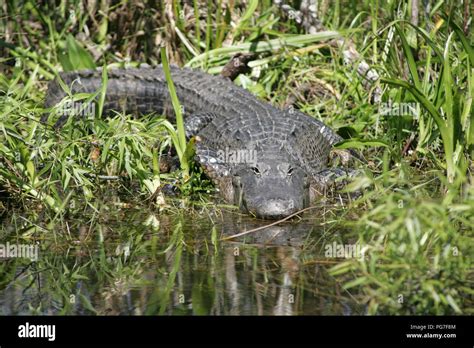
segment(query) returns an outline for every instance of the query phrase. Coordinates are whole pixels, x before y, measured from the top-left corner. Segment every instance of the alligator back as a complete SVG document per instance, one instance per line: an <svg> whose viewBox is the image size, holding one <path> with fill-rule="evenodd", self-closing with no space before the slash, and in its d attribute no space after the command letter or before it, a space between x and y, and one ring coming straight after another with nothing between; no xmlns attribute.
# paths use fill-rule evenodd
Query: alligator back
<svg viewBox="0 0 474 348"><path fill-rule="evenodd" d="M172 66L171 71L172 78L185 116L201 112L215 112L223 117L244 114L266 113L267 105L254 97L251 93L237 86L229 80L219 76L213 76L197 70L183 69ZM171 103L164 73L161 67L155 68L142 68L112 69L108 71L108 83L104 108L105 115L112 111L123 111L134 114L148 114L152 113L165 114L170 118L174 117ZM61 73L60 77L70 89L72 94L84 92L93 93L101 89L102 79L101 69ZM57 80L49 84L45 107L51 107L59 103L67 95Z"/></svg>
<svg viewBox="0 0 474 348"><path fill-rule="evenodd" d="M213 112L223 119L221 126L224 127L226 122L235 119L237 125L244 125L248 128L253 128L255 133L267 131L276 115L281 115L282 111L258 99L248 91L236 85L229 80L220 76L213 76L201 71L172 66L170 70L177 94L183 109L185 117L197 113L206 113ZM108 71L108 83L104 107L104 114L108 115L112 111L122 111L133 114L165 114L173 120L174 116L164 73L162 67L150 68L112 69ZM84 92L93 93L100 89L102 84L102 69L60 73L60 77L70 89L72 94ZM324 139L332 145L341 140L339 136L321 122L295 110L294 112L282 112L289 127L294 120L306 119L320 131L316 136ZM59 103L67 94L56 80L49 84L45 107L49 108ZM62 125L69 115L64 114L56 125Z"/></svg>

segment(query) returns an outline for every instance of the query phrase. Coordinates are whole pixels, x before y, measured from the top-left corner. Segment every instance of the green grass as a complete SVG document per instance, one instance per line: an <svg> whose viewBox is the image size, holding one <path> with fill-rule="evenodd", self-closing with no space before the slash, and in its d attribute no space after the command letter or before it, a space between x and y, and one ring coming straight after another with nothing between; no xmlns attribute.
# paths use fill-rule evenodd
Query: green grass
<svg viewBox="0 0 474 348"><path fill-rule="evenodd" d="M323 1L320 10L326 31L310 35L303 33L293 20L285 17L267 1L251 1L237 5L222 1L210 2L208 7L196 0L192 7L176 5L172 8L176 21L167 21L161 1L154 7L144 1L141 7L127 1L112 4L102 0L90 8L78 6L82 1L60 1L57 7L26 1L9 0L0 20L0 112L0 197L9 196L0 202L3 219L1 240L39 240L50 248L72 242L63 227L70 217L96 213L100 206L147 205L178 215L180 211L159 193L159 187L177 180L186 209L193 210L186 201L201 199L208 205L205 193L213 190L190 162L192 145L185 142L182 122L178 121L176 127L166 120L153 117L136 118L119 113L111 118L68 122L59 132L40 122L47 83L62 71L99 66L110 68L130 65L168 63L190 66L218 73L233 53L255 51L259 57L249 65L253 68L251 76L241 76L235 81L260 97L282 107L291 99L294 106L323 121L349 139L342 145L360 148L368 162L362 169L367 173L348 189L363 189L364 195L324 224L330 231L351 230L346 236L328 234L326 242L352 240L367 248L367 259L342 261L331 269L334 276L344 282L347 289L355 290L371 314L472 314L472 246L474 226L474 190L472 180L474 145L474 77L473 31L463 32L463 6L459 1L438 1L426 16L420 3L419 25L410 24L410 1L391 1L386 4L373 0L359 2ZM416 114L382 115L382 105L370 102L374 86L368 87L353 65L344 64L341 49L329 42L337 37L351 38L361 55L379 74L383 103L414 103ZM175 147L182 167L174 173L159 173L161 153L170 145ZM310 258L322 245L310 242L299 260ZM166 292L157 294L156 312L166 307ZM92 218L90 222L94 234L99 234L100 223ZM29 218L13 231L8 228L25 216ZM107 264L101 263L92 266L108 274ZM174 110L179 121L179 101L173 97ZM73 98L92 99L95 95L80 95ZM103 101L105 89L97 92ZM176 240L169 247L177 250ZM108 78L104 68L103 81Z"/></svg>

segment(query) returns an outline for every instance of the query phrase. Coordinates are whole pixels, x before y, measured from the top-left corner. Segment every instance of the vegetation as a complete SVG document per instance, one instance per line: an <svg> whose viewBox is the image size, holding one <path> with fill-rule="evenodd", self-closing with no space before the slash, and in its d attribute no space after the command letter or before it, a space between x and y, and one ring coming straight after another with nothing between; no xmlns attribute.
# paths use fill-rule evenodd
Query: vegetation
<svg viewBox="0 0 474 348"><path fill-rule="evenodd" d="M200 201L198 209L209 217L211 185L192 163L192 144L185 144L181 122L176 125L154 115L138 118L120 113L113 117L68 121L61 131L39 121L45 111L43 103L47 85L59 72L100 66L115 67L165 63L184 65L218 73L235 52L257 52L259 57L250 63L252 74L239 76L236 83L278 106L293 106L327 123L347 139L337 147L359 148L369 163L360 165L364 174L346 189L364 191L362 196L341 209L332 207L333 218L325 221L316 210L306 213L326 228L323 237L309 242L298 257L298 262L324 258L320 252L328 242L351 242L362 246L366 257L329 263L331 274L373 314L473 314L473 278L472 269L474 218L473 156L474 152L474 62L472 12L468 1L426 1L431 7L420 7L416 21L412 15L416 1L319 1L318 15L326 30L307 35L297 22L267 0L236 2L109 1L85 2L78 0L51 2L8 0L0 6L0 170L0 241L39 242L43 251L78 249L75 244L79 238L82 249L95 254L89 261L77 260L71 265L65 260L42 258L36 263L61 275L60 295L67 299L72 289L92 268L111 282L121 276L137 277L141 252L157 252L154 242L142 242L143 233L123 232L133 257L116 261L113 272L105 258L110 246L102 228L109 215L118 216L132 206L152 211L144 226L170 232L163 250L174 250L175 269L169 270L167 288L173 286L182 249L192 238L180 227L195 208L189 201ZM161 157L171 144L179 155L181 167L173 173L160 172ZM361 57L351 64L344 64L344 48L334 43L339 38L353 42ZM362 58L382 77L375 83L356 73ZM15 264L2 263L0 286L5 287L15 279ZM213 231L198 245L210 255L221 244ZM160 190L170 182L180 187L180 201L165 198ZM169 231L159 224L166 214L174 215ZM81 232L81 225L89 226L83 235L71 235L70 222ZM168 294L159 298L157 312L164 313ZM375 88L382 88L381 101L374 101ZM77 95L70 98L91 99L96 95ZM96 312L83 296L88 312ZM175 110L179 114L179 101L174 102ZM191 212L184 219L183 208Z"/></svg>

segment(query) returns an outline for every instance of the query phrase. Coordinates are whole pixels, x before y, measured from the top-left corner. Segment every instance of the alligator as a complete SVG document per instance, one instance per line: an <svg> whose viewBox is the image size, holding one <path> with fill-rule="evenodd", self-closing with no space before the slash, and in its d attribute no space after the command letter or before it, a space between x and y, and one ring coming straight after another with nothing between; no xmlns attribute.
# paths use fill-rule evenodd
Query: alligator
<svg viewBox="0 0 474 348"><path fill-rule="evenodd" d="M179 100L184 111L186 135L188 139L194 136L196 160L227 202L237 205L245 212L262 219L278 219L287 217L307 207L325 192L327 186L334 183L334 178L343 175L345 171L327 166L330 152L334 145L343 139L322 122L294 108L281 109L259 99L248 91L222 76L215 76L196 70L171 66L171 74ZM107 72L108 78L103 114L107 115L114 111L145 115L155 113L173 118L173 109L164 72L161 67L111 69ZM102 71L98 69L61 73L60 77L69 87L71 93L94 93L102 87ZM45 107L50 108L57 105L67 94L56 79L49 84ZM55 122L55 127L61 127L71 115L65 113ZM48 113L41 121L48 122Z"/></svg>

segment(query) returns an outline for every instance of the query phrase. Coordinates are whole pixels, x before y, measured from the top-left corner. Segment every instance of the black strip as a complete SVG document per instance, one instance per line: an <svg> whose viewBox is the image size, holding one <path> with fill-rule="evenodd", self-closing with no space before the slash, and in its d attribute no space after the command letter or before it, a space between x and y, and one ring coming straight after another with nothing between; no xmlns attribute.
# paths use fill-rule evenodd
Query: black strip
<svg viewBox="0 0 474 348"><path fill-rule="evenodd" d="M448 317L335 317L167 317L49 317L20 316L16 317L0 317L0 346L4 348L10 345L46 344L50 345L65 344L172 344L185 343L194 345L199 344L269 344L278 343L292 346L299 343L349 344L391 344L430 345L463 345L471 347L474 342L474 322L470 316ZM55 342L49 342L47 338L18 338L19 326L27 323L39 325L55 325ZM406 334L455 334L457 338L408 338Z"/></svg>

